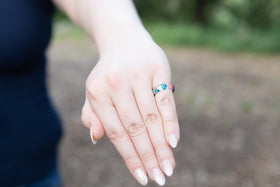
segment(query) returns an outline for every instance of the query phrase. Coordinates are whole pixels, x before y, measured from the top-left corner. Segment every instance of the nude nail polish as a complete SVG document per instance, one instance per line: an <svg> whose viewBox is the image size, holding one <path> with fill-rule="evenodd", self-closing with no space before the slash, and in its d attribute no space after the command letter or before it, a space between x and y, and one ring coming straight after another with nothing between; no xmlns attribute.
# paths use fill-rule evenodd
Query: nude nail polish
<svg viewBox="0 0 280 187"><path fill-rule="evenodd" d="M93 127L91 125L90 130L90 136L91 140L94 145L97 143L97 139L96 141L93 137Z"/></svg>
<svg viewBox="0 0 280 187"><path fill-rule="evenodd" d="M163 167L164 173L168 176L172 176L173 172L173 167L171 163L168 159L167 159L163 161Z"/></svg>
<svg viewBox="0 0 280 187"><path fill-rule="evenodd" d="M144 169L138 168L134 171L134 175L138 182L142 185L147 185L148 181L147 176L143 170Z"/></svg>
<svg viewBox="0 0 280 187"><path fill-rule="evenodd" d="M172 148L175 148L177 145L177 139L175 134L171 134L169 137L169 143Z"/></svg>
<svg viewBox="0 0 280 187"><path fill-rule="evenodd" d="M159 168L155 168L152 170L152 174L155 181L161 186L163 186L165 183L165 177L164 175Z"/></svg>

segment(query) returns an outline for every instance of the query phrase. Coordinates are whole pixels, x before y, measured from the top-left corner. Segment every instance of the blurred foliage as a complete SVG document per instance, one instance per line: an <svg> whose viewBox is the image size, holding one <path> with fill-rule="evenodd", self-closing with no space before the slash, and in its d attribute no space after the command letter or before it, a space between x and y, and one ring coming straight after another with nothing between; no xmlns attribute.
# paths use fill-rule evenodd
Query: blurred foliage
<svg viewBox="0 0 280 187"><path fill-rule="evenodd" d="M268 30L272 27L280 26L280 0L160 0L162 1L154 0L134 0L137 9L142 19L152 21L177 22L182 22L194 24L198 24L205 27L210 27L215 26L223 28L231 29L243 27L244 28L255 28L264 30ZM58 12L55 19L63 19L67 17L59 11Z"/></svg>
<svg viewBox="0 0 280 187"><path fill-rule="evenodd" d="M274 52L280 52L280 0L160 0L134 0L137 9L145 25L156 41L162 44L199 46L208 47L230 51ZM58 11L56 15L56 20L60 20L66 18L64 14Z"/></svg>
<svg viewBox="0 0 280 187"><path fill-rule="evenodd" d="M65 20L63 21L68 20L67 16L61 11L58 9L57 8L55 13L54 20L56 21L58 21Z"/></svg>
<svg viewBox="0 0 280 187"><path fill-rule="evenodd" d="M280 0L160 0L134 0L138 11L141 17L148 25L152 34L158 42L178 45L205 46L224 50L237 51L268 52L280 52ZM157 23L156 26L152 24Z"/></svg>
<svg viewBox="0 0 280 187"><path fill-rule="evenodd" d="M216 49L224 51L237 52L269 53L280 53L280 27L272 29L265 31L254 29L241 29L236 31L234 30L217 29L216 27L206 27L206 28L196 24L188 24L177 22L179 23L153 22L145 21L144 24L156 42L162 45L166 44L176 46L185 46L202 47Z"/></svg>
<svg viewBox="0 0 280 187"><path fill-rule="evenodd" d="M262 29L266 30L276 25L280 25L280 0L161 0L159 4L158 0L134 0L138 11L142 18L150 20L163 20L168 22L179 21L195 23L205 26L218 26L231 29L235 27L245 27Z"/></svg>

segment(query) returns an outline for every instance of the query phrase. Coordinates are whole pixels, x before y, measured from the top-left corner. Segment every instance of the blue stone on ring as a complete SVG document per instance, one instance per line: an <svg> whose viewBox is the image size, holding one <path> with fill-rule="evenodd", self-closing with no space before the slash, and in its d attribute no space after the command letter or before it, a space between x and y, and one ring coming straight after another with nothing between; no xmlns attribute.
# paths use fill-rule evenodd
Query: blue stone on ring
<svg viewBox="0 0 280 187"><path fill-rule="evenodd" d="M161 85L163 90L165 90L167 87L167 85L165 84L163 84Z"/></svg>
<svg viewBox="0 0 280 187"><path fill-rule="evenodd" d="M155 91L153 92L158 93L160 90L156 88L156 89L153 90Z"/></svg>

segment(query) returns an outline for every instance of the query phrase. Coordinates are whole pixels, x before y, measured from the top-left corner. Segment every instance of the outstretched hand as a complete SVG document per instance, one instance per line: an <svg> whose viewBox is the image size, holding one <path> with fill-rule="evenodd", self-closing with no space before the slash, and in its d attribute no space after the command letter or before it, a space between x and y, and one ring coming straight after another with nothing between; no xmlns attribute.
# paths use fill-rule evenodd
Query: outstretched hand
<svg viewBox="0 0 280 187"><path fill-rule="evenodd" d="M171 176L175 167L175 162L171 147L176 147L180 134L174 98L171 90L167 89L154 95L151 89L163 83L171 83L171 72L169 63L164 53L159 46L154 43L149 37L144 39L137 39L137 42L124 41L121 45L108 51L101 56L97 64L88 77L86 84L86 97L82 112L82 120L85 126L91 129L91 134L94 143L106 134L107 136L114 145L132 174L140 183L144 185L148 182L146 174L153 180L162 186L165 182L165 175Z"/></svg>
<svg viewBox="0 0 280 187"><path fill-rule="evenodd" d="M129 170L136 179L143 185L147 184L147 174L153 180L162 186L165 182L165 175L171 176L175 167L175 162L171 147L176 147L180 137L178 122L174 98L171 89L162 90L154 96L152 89L163 83L167 84L171 83L171 72L169 63L164 53L159 46L155 44L150 35L142 24L132 0L82 0L78 1L72 0L51 0L58 6L69 16L71 20L84 29L95 42L100 55L100 59L88 77L86 84L86 97L82 112L81 118L84 125L90 129L91 136L94 144L106 134L118 151L124 160Z"/></svg>

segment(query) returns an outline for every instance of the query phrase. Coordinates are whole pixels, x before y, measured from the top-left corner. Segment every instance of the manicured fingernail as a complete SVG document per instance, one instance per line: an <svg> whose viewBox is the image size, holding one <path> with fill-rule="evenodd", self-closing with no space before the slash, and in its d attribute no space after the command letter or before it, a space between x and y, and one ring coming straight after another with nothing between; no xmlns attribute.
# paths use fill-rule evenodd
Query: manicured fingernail
<svg viewBox="0 0 280 187"><path fill-rule="evenodd" d="M154 168L152 171L153 177L156 182L160 185L163 186L165 183L165 176L164 175L159 168Z"/></svg>
<svg viewBox="0 0 280 187"><path fill-rule="evenodd" d="M171 134L169 138L169 143L173 149L174 148L177 146L177 139L175 134Z"/></svg>
<svg viewBox="0 0 280 187"><path fill-rule="evenodd" d="M90 135L92 143L95 144L97 143L97 139L96 141L93 137L93 127L91 125L90 130Z"/></svg>
<svg viewBox="0 0 280 187"><path fill-rule="evenodd" d="M164 171L167 176L172 176L173 172L173 167L171 163L168 159L167 159L163 161L163 167Z"/></svg>
<svg viewBox="0 0 280 187"><path fill-rule="evenodd" d="M143 185L146 185L148 182L147 176L143 170L144 169L138 168L134 171L134 174L138 182Z"/></svg>

